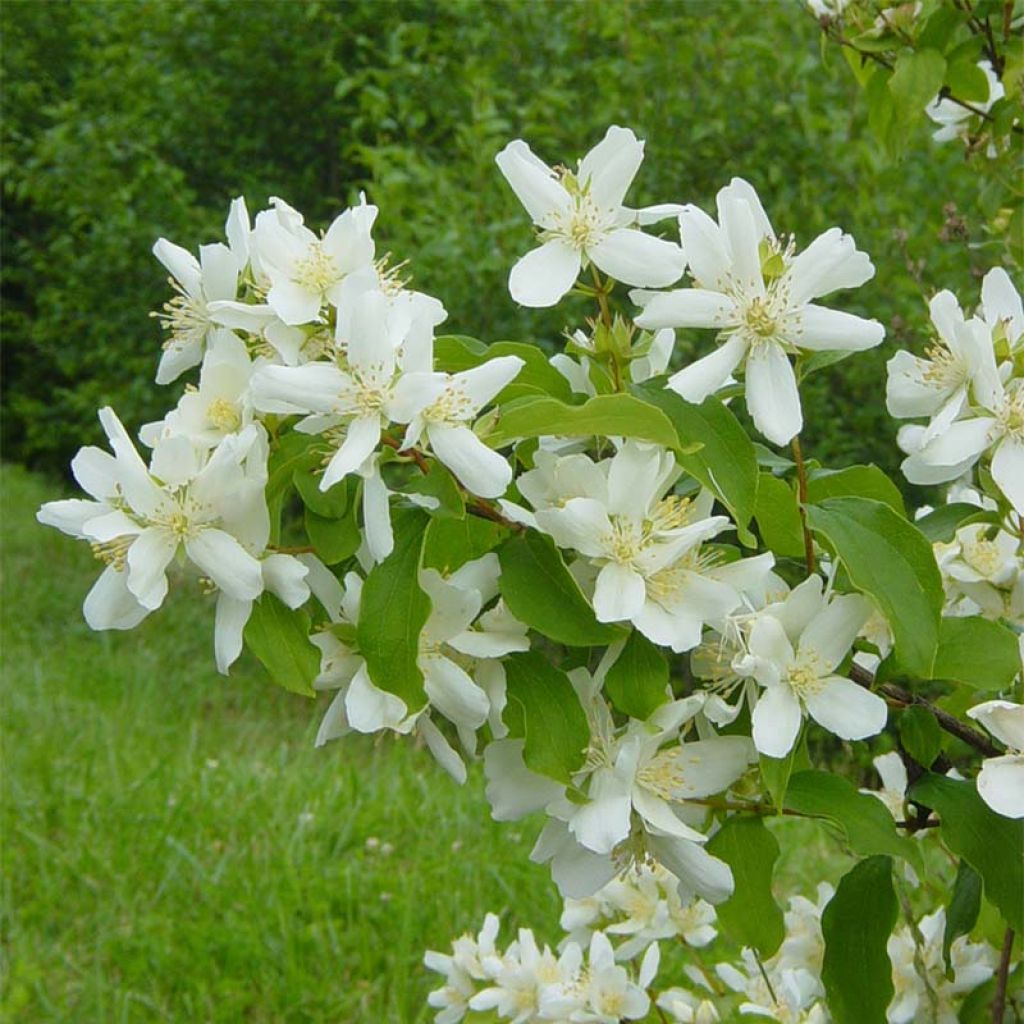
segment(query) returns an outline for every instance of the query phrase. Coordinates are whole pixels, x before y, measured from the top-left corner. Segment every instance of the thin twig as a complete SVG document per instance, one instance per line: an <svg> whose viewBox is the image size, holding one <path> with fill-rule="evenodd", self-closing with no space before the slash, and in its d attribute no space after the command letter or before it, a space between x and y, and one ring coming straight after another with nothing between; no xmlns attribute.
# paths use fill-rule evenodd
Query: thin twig
<svg viewBox="0 0 1024 1024"><path fill-rule="evenodd" d="M849 671L849 678L857 684L869 689L873 688L888 700L898 706L916 705L923 707L934 716L940 727L987 757L998 757L1004 753L983 735L944 710L933 705L926 699L893 684L884 683L876 687L874 676L860 666L852 664Z"/></svg>
<svg viewBox="0 0 1024 1024"><path fill-rule="evenodd" d="M280 546L268 545L268 549L276 553L292 555L305 554L312 554L316 552L315 548L311 546Z"/></svg>
<svg viewBox="0 0 1024 1024"><path fill-rule="evenodd" d="M424 455L417 448L403 448L400 442L394 438L382 437L381 443L396 450L400 455L412 458L422 473L427 474L429 471L429 465Z"/></svg>
<svg viewBox="0 0 1024 1024"><path fill-rule="evenodd" d="M1010 962L1014 938L1014 932L1012 928L1007 928L1004 937L999 966L997 972L997 984L996 991L992 1004L992 1024L1003 1024L1005 1013Z"/></svg>

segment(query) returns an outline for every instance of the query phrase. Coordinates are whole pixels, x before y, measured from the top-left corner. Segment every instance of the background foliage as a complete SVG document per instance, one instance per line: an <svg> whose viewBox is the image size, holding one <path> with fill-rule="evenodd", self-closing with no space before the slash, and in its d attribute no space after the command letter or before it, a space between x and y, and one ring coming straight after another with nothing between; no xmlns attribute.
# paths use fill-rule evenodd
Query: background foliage
<svg viewBox="0 0 1024 1024"><path fill-rule="evenodd" d="M882 364L911 332L923 344L925 293L949 286L973 303L977 277L997 258L982 245L965 258L965 234L979 231L974 177L958 145L931 145L923 116L911 129L921 136L904 163L893 162L867 130L865 107L842 57L823 69L818 26L795 2L654 2L506 3L410 0L388 3L81 2L9 3L2 6L4 92L3 440L7 459L60 469L83 440L98 438L95 407L112 402L132 429L162 413L177 397L151 385L161 333L147 315L169 296L164 274L148 250L161 233L190 248L219 236L228 200L241 192L254 210L276 193L298 206L319 227L363 189L383 210L376 234L397 259L409 258L416 286L442 297L450 312L449 329L489 340L524 337L554 347L564 326L564 312L518 310L506 293L506 274L531 237L526 219L492 162L508 138L524 136L545 159L569 161L588 149L612 122L629 125L649 142L634 201L712 201L733 174L748 177L763 196L778 230L795 231L802 245L834 222L849 230L878 266L877 280L857 295L855 310L886 321L890 337L882 348L821 374L808 384L806 447L824 462L874 461L893 469L895 424L884 414ZM681 355L699 341L681 331Z"/></svg>

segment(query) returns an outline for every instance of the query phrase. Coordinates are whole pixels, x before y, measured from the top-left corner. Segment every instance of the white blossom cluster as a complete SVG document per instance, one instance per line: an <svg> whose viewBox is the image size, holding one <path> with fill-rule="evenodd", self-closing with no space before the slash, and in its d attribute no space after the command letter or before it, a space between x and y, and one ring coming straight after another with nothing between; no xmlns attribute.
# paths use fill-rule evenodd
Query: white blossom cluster
<svg viewBox="0 0 1024 1024"><path fill-rule="evenodd" d="M691 952L718 948L714 909L698 900L685 907L677 901L675 879L661 867L630 869L587 900L566 899L560 924L566 933L556 952L539 947L531 929L519 929L518 939L501 952L495 944L499 927L498 916L489 913L478 936L464 935L453 942L451 955L430 951L424 956L427 968L444 976L444 985L428 996L438 1024L453 1024L490 1010L500 1019L521 1022L625 1021L645 1018L650 1011L679 1024L716 1024L733 1013L786 1024L830 1024L822 977L825 949L820 917L835 892L829 883L819 883L814 899L792 895L784 915L785 937L775 955L763 960L751 949L742 949L738 958L709 965ZM887 943L894 994L886 1012L888 1024L955 1024L964 998L991 978L999 956L991 945L959 936L950 944L948 969L942 952L946 923L944 908L897 927ZM682 940L681 971L687 984L661 989L656 985L658 968L663 965L658 943ZM632 972L622 965L638 961Z"/></svg>
<svg viewBox="0 0 1024 1024"><path fill-rule="evenodd" d="M981 462L1016 516L1024 515L1024 312L1021 297L1003 268L994 268L983 279L981 305L973 316L966 317L953 293L942 290L929 303L935 338L923 358L901 350L888 363L887 407L892 416L902 419L927 419L928 423L903 425L898 436L899 447L908 455L901 466L908 480L916 484L936 484L956 480Z"/></svg>

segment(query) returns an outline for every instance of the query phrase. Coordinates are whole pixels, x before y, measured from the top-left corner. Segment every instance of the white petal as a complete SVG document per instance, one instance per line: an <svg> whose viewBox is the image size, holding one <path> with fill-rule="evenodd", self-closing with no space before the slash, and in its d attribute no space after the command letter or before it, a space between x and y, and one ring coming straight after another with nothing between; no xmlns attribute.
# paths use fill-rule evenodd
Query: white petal
<svg viewBox="0 0 1024 1024"><path fill-rule="evenodd" d="M731 262L727 242L719 226L704 211L693 205L686 205L680 215L679 221L683 247L692 275L699 288L719 290L726 286L731 268Z"/></svg>
<svg viewBox="0 0 1024 1024"><path fill-rule="evenodd" d="M689 895L694 893L713 905L723 902L731 896L734 889L733 875L728 865L710 854L701 845L672 837L653 837L648 837L648 844L655 858L679 879L681 893Z"/></svg>
<svg viewBox="0 0 1024 1024"><path fill-rule="evenodd" d="M81 539L86 538L82 528L90 521L105 516L109 507L103 503L76 499L68 499L44 503L36 513L36 519L41 524L55 527L70 536Z"/></svg>
<svg viewBox="0 0 1024 1024"><path fill-rule="evenodd" d="M861 351L875 347L884 340L885 330L882 324L874 320L869 320L844 312L810 304L803 307L799 314L800 333L793 339L800 348L813 351Z"/></svg>
<svg viewBox="0 0 1024 1024"><path fill-rule="evenodd" d="M254 600L263 592L263 579L260 564L232 535L215 528L204 528L185 541L186 553L197 567L223 591L239 600Z"/></svg>
<svg viewBox="0 0 1024 1024"><path fill-rule="evenodd" d="M457 783L464 784L467 777L466 767L464 763L432 721L427 716L423 716L418 719L417 725L418 731L426 743L428 748L441 766Z"/></svg>
<svg viewBox="0 0 1024 1024"><path fill-rule="evenodd" d="M424 675L424 687L431 704L453 723L473 729L479 728L486 720L490 705L486 693L478 687L464 670L449 659L438 654L421 658L420 665Z"/></svg>
<svg viewBox="0 0 1024 1024"><path fill-rule="evenodd" d="M557 180L553 171L533 154L528 145L520 139L508 143L495 159L501 172L535 223L541 224L551 212L568 207L572 201L567 191Z"/></svg>
<svg viewBox="0 0 1024 1024"><path fill-rule="evenodd" d="M710 353L684 368L669 378L666 386L680 395L689 402L698 404L721 388L731 376L747 352L747 343L740 337L734 334L723 344Z"/></svg>
<svg viewBox="0 0 1024 1024"><path fill-rule="evenodd" d="M118 629L123 630L135 628L151 611L140 604L133 594L127 589L127 573L108 566L93 585L83 604L83 612L86 623L94 630Z"/></svg>
<svg viewBox="0 0 1024 1024"><path fill-rule="evenodd" d="M563 792L564 787L553 780L529 771L523 760L524 739L495 740L487 746L484 752L485 773L488 780L486 794L492 809L492 817L499 821L517 820L526 815L542 809Z"/></svg>
<svg viewBox="0 0 1024 1024"><path fill-rule="evenodd" d="M310 571L308 566L292 555L278 553L269 555L261 561L264 585L290 608L298 608L310 597L310 589L307 579Z"/></svg>
<svg viewBox="0 0 1024 1024"><path fill-rule="evenodd" d="M319 485L320 491L326 491L350 474L358 470L378 445L381 435L381 420L378 412L353 419L349 424L343 443L331 458L325 469Z"/></svg>
<svg viewBox="0 0 1024 1024"><path fill-rule="evenodd" d="M362 498L363 525L369 552L377 563L381 562L392 552L394 545L394 536L390 518L390 494L378 470L364 478Z"/></svg>
<svg viewBox="0 0 1024 1024"><path fill-rule="evenodd" d="M189 296L197 297L201 296L201 273L199 263L190 252L164 238L159 238L153 247L152 252L184 289Z"/></svg>
<svg viewBox="0 0 1024 1024"><path fill-rule="evenodd" d="M150 610L160 607L169 589L165 571L178 547L177 539L167 530L156 528L147 528L137 537L128 550L126 561L127 586L143 606Z"/></svg>
<svg viewBox="0 0 1024 1024"><path fill-rule="evenodd" d="M512 469L505 457L488 448L468 427L430 424L428 430L431 447L437 456L469 491L484 498L498 498L504 493L512 479Z"/></svg>
<svg viewBox="0 0 1024 1024"><path fill-rule="evenodd" d="M114 496L117 487L118 471L116 459L110 454L95 446L87 446L80 449L72 460L71 465L72 474L79 485L92 497L100 500Z"/></svg>
<svg viewBox="0 0 1024 1024"><path fill-rule="evenodd" d="M967 716L979 722L994 737L1013 750L1024 751L1024 705L999 699L986 701L970 708L967 712Z"/></svg>
<svg viewBox="0 0 1024 1024"><path fill-rule="evenodd" d="M364 662L351 680L345 701L346 717L350 726L357 731L364 733L371 733L384 729L406 731L402 726L408 714L407 706L401 698L375 686L370 679Z"/></svg>
<svg viewBox="0 0 1024 1024"><path fill-rule="evenodd" d="M203 290L207 300L231 301L236 298L238 266L235 256L229 248L222 243L200 246L200 262L202 273Z"/></svg>
<svg viewBox="0 0 1024 1024"><path fill-rule="evenodd" d="M873 277L875 270L867 254L857 250L854 240L838 228L833 227L817 237L808 247L794 258L789 268L790 293L793 303L800 303L836 291L860 286Z"/></svg>
<svg viewBox="0 0 1024 1024"><path fill-rule="evenodd" d="M541 530L551 536L559 547L572 548L586 555L597 557L605 554L603 539L612 529L604 504L597 499L586 497L575 497L566 502L561 508L545 508L538 511L535 518Z"/></svg>
<svg viewBox="0 0 1024 1024"><path fill-rule="evenodd" d="M645 308L635 319L637 325L646 329L657 329L669 327L725 327L737 321L736 305L733 299L723 293L697 288L690 288L651 294L631 292L631 298Z"/></svg>
<svg viewBox="0 0 1024 1024"><path fill-rule="evenodd" d="M808 711L815 721L840 738L854 740L876 735L884 729L887 719L887 706L883 698L847 679L837 676L830 676L824 682L824 686L819 692L806 695L805 700Z"/></svg>
<svg viewBox="0 0 1024 1024"><path fill-rule="evenodd" d="M732 272L735 279L743 285L744 289L763 294L764 286L760 266L760 242L763 236L758 229L753 211L745 199L737 197L726 188L718 193L719 222L723 233L728 241L732 263Z"/></svg>
<svg viewBox="0 0 1024 1024"><path fill-rule="evenodd" d="M608 129L603 139L580 160L578 180L581 186L589 189L592 198L602 207L613 209L621 207L626 193L636 174L643 159L644 145L630 129L612 125Z"/></svg>
<svg viewBox="0 0 1024 1024"><path fill-rule="evenodd" d="M513 299L522 306L537 308L553 306L571 289L579 274L581 263L579 252L569 247L564 241L557 239L552 239L521 257L513 267L509 277L509 290Z"/></svg>
<svg viewBox="0 0 1024 1024"><path fill-rule="evenodd" d="M604 769L593 774L590 789L590 800L576 810L569 822L569 829L583 846L592 852L604 854L610 853L615 846L629 835L631 808L630 794L622 781L613 775L610 770Z"/></svg>
<svg viewBox="0 0 1024 1024"><path fill-rule="evenodd" d="M793 369L784 350L776 343L766 342L753 347L747 357L745 387L747 406L756 427L766 438L778 445L785 445L800 432L803 422L798 389Z"/></svg>
<svg viewBox="0 0 1024 1024"><path fill-rule="evenodd" d="M333 413L349 408L348 403L342 403L342 397L352 392L352 380L335 366L324 363L309 363L295 367L270 365L263 365L252 375L251 391L254 407L261 411L286 414L299 413Z"/></svg>
<svg viewBox="0 0 1024 1024"><path fill-rule="evenodd" d="M988 759L983 762L982 769L977 779L977 788L980 796L998 814L1015 819L1024 818L1024 755L1017 754Z"/></svg>
<svg viewBox="0 0 1024 1024"><path fill-rule="evenodd" d="M629 620L638 615L643 607L646 594L645 580L636 571L626 566L614 562L603 566L598 575L593 600L594 612L600 622L613 622Z"/></svg>
<svg viewBox="0 0 1024 1024"><path fill-rule="evenodd" d="M216 607L214 640L215 658L218 671L223 674L227 674L230 667L242 652L244 628L251 614L252 602L233 598L222 592L218 596Z"/></svg>
<svg viewBox="0 0 1024 1024"><path fill-rule="evenodd" d="M315 293L303 288L291 280L281 277L272 286L267 295L267 303L286 325L293 326L311 323L317 319L321 305L321 297Z"/></svg>
<svg viewBox="0 0 1024 1024"><path fill-rule="evenodd" d="M863 626L873 613L874 607L867 598L856 594L838 596L808 623L799 641L798 654L814 652L823 669L819 674L824 675L833 671L846 655Z"/></svg>
<svg viewBox="0 0 1024 1024"><path fill-rule="evenodd" d="M631 228L620 228L611 232L597 244L587 249L587 254L598 268L615 279L629 285L647 287L664 287L673 283L682 276L685 265L683 250L676 244Z"/></svg>
<svg viewBox="0 0 1024 1024"><path fill-rule="evenodd" d="M494 398L500 391L516 377L525 364L522 358L515 356L504 356L491 359L473 368L452 375L452 384L470 400L472 411L465 418L475 416L479 409Z"/></svg>
<svg viewBox="0 0 1024 1024"><path fill-rule="evenodd" d="M779 684L766 688L760 695L752 714L752 735L755 745L760 753L776 758L785 757L793 747L799 733L802 719L800 703L786 684Z"/></svg>
<svg viewBox="0 0 1024 1024"><path fill-rule="evenodd" d="M1018 514L1024 516L1024 442L1012 436L1005 436L994 451L991 466L992 477L1015 509Z"/></svg>
<svg viewBox="0 0 1024 1024"><path fill-rule="evenodd" d="M350 730L345 708L346 690L342 689L335 696L328 707L320 724L314 743L314 747L320 747L332 740L347 734Z"/></svg>
<svg viewBox="0 0 1024 1024"><path fill-rule="evenodd" d="M702 798L723 792L742 775L755 756L753 745L750 740L742 736L723 736L712 739L685 743L678 748L679 754L674 760L682 780L680 785L672 791L675 799Z"/></svg>
<svg viewBox="0 0 1024 1024"><path fill-rule="evenodd" d="M981 296L985 320L992 327L996 321L1007 321L1006 330L1012 347L1024 331L1024 307L1021 296L1014 287L1008 273L1001 267L995 267L986 274L982 282Z"/></svg>

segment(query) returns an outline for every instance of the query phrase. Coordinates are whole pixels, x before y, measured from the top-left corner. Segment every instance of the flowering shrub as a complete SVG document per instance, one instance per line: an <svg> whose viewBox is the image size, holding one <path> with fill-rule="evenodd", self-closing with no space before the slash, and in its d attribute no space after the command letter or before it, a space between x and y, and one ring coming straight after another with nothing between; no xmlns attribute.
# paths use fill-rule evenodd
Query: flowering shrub
<svg viewBox="0 0 1024 1024"><path fill-rule="evenodd" d="M90 499L47 502L38 519L90 543L104 567L83 608L93 629L130 629L162 605L171 581L215 596L214 656L224 674L247 646L278 683L302 695L334 690L317 734L318 746L351 732L416 734L456 781L481 756L495 819L545 814L532 857L548 864L565 900L566 937L557 956L526 929L500 952L496 918L426 963L446 980L430 999L444 1023L482 1014L513 1021L725 1020L734 1012L783 1021L949 1021L977 989L1000 1021L1017 980L1014 936L1024 930L1024 708L1019 699L1024 601L1024 312L1009 275L993 267L971 316L945 291L930 302L937 336L923 357L901 352L891 360L887 400L892 415L913 420L900 433L908 480L955 483L950 502L908 519L898 488L873 465L825 469L802 452L800 384L818 370L883 342L880 323L833 307L835 293L868 286L873 263L839 227L805 243L775 230L753 187L736 178L720 190L714 217L692 205L624 206L645 144L616 125L573 168L548 166L520 139L498 154L498 166L538 230L538 245L513 265L508 286L521 305L549 306L572 290L594 299L595 317L567 332L565 351L549 360L532 344L437 334L447 312L374 247L375 207L363 200L318 234L281 198L251 219L241 198L231 203L223 242L200 247L199 259L163 238L153 247L176 291L159 316L167 333L156 379L166 384L199 366L198 380L163 419L139 430L145 458L111 409L99 412L111 449L82 448L71 467ZM837 885L779 908L771 888L779 841L764 820L797 815L837 832L858 860ZM875 758L884 788L867 794L811 758L821 734L886 750L890 727L899 749ZM715 342L689 366L671 366L676 328L715 330ZM679 964L666 985L654 990L664 939L679 939ZM751 439L731 409L742 401L759 436ZM700 951L722 940L724 957L712 968ZM1001 948L969 938L997 928Z"/></svg>

